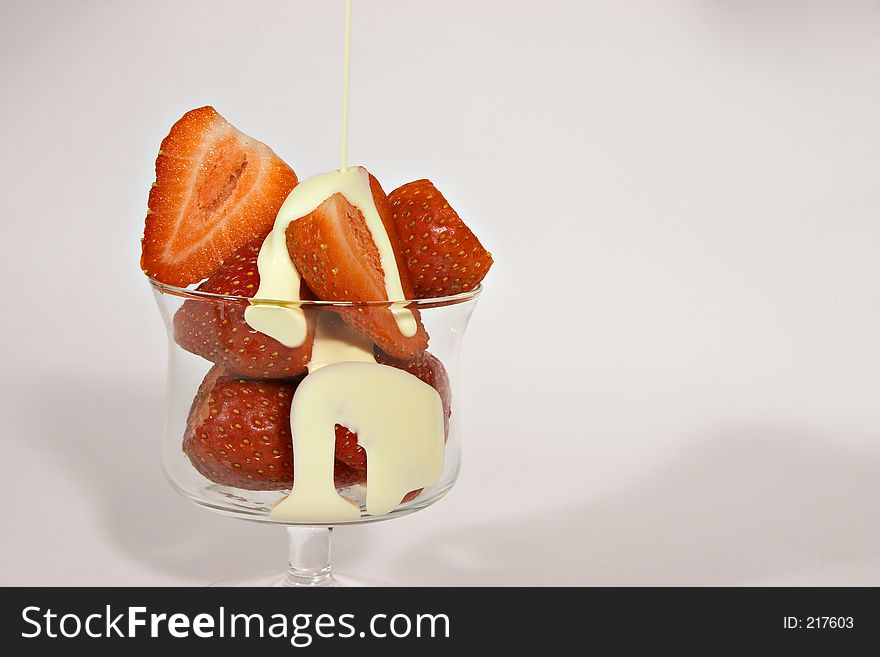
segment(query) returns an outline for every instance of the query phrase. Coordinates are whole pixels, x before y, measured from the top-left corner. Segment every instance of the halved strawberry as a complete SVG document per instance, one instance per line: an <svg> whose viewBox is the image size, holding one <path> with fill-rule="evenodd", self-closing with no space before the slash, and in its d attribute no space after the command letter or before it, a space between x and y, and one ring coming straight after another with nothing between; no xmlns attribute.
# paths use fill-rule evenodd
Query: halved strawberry
<svg viewBox="0 0 880 657"><path fill-rule="evenodd" d="M245 301L228 300L188 299L174 315L174 339L181 347L224 367L229 375L256 378L289 378L304 373L311 354L315 330L314 320L307 316L308 330L306 339L300 347L289 348L272 338L251 328L245 321L244 312L248 305ZM220 268L197 288L201 291L228 296L253 297L258 288L260 279L257 267L257 260L262 241L262 237L245 245L224 261ZM304 287L303 299L312 296Z"/></svg>
<svg viewBox="0 0 880 657"><path fill-rule="evenodd" d="M417 299L452 295L474 289L483 279L493 263L492 257L432 183L424 179L408 183L390 193L389 200L393 209L393 217L399 234L401 254L405 260Z"/></svg>
<svg viewBox="0 0 880 657"><path fill-rule="evenodd" d="M188 112L174 124L161 145L156 162L156 181L150 192L142 249L141 267L146 274L166 284L184 286L200 281L215 271L224 260L244 244L270 230L280 206L298 181L295 173L267 146L237 130L211 107L203 107Z"/></svg>
<svg viewBox="0 0 880 657"><path fill-rule="evenodd" d="M334 194L310 214L291 222L286 232L288 249L294 263L311 290L321 299L331 301L388 301L379 253L361 212L341 194ZM417 324L415 335L408 337L402 333L389 307L361 305L336 311L349 323L368 336L386 352L396 357L410 358L427 347L428 338L417 312L413 311ZM370 185L375 204L392 244L398 244L397 232L387 198L377 180L370 175ZM410 299L413 292L405 262L394 249L404 295Z"/></svg>
<svg viewBox="0 0 880 657"><path fill-rule="evenodd" d="M251 490L281 490L291 488L294 477L292 441L290 435L290 408L297 381L262 381L227 378L221 368L215 366L204 379L191 408L183 441L183 449L196 469L208 479L222 485ZM335 484L339 488L365 482L365 474L337 460L334 467Z"/></svg>

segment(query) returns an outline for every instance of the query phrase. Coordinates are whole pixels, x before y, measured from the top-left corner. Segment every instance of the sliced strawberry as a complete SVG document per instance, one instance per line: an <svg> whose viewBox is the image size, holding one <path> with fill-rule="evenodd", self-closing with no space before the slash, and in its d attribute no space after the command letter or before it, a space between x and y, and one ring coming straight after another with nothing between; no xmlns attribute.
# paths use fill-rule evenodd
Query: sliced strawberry
<svg viewBox="0 0 880 657"><path fill-rule="evenodd" d="M339 193L324 201L313 213L290 223L286 233L288 250L294 263L308 285L320 299L331 301L388 301L379 253L361 212ZM368 336L388 353L399 358L409 358L426 348L428 337L416 310L417 330L412 337L404 337L388 306L356 306L337 310L347 322ZM377 180L370 175L370 181L373 198L392 245L398 244L397 233L388 201ZM405 263L394 249L405 297L410 298L413 293Z"/></svg>
<svg viewBox="0 0 880 657"><path fill-rule="evenodd" d="M248 304L242 301L228 300L188 299L174 316L174 340L183 348L224 367L229 375L257 378L288 378L304 373L311 354L315 329L314 321L309 320L306 340L299 347L289 348L272 338L251 328L245 321L244 312ZM199 291L229 296L252 297L258 288L260 280L256 262L263 238L258 238L241 248L223 262L220 269L198 287ZM304 299L312 295L305 288Z"/></svg>
<svg viewBox="0 0 880 657"><path fill-rule="evenodd" d="M290 435L289 415L296 382L284 381L260 381L226 378L220 367L214 367L205 378L192 405L183 442L183 449L196 469L207 478L222 485L251 490L281 490L291 488L294 476L292 441ZM365 475L337 460L334 471L336 486L340 488L365 482Z"/></svg>
<svg viewBox="0 0 880 657"><path fill-rule="evenodd" d="M492 257L431 182L424 179L408 183L390 193L389 200L393 209L393 217L399 234L401 254L405 260L417 299L452 295L474 289L483 279L493 263Z"/></svg>
<svg viewBox="0 0 880 657"><path fill-rule="evenodd" d="M237 130L210 106L188 111L176 124L162 143L156 162L156 181L149 195L149 207L142 246L141 268L150 276L167 284L185 286L202 280L216 270L225 259L246 243L270 230L280 206L298 181L295 173L267 146Z"/></svg>

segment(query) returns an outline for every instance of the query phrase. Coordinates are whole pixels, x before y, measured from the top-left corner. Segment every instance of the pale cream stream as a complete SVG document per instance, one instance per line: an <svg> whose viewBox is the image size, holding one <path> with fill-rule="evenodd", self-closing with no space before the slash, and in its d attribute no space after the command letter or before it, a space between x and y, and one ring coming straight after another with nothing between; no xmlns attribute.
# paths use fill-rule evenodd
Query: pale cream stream
<svg viewBox="0 0 880 657"><path fill-rule="evenodd" d="M291 407L291 432L294 439L295 484L290 495L274 506L269 517L279 521L328 523L359 519L361 512L359 506L335 492L334 478L335 424L343 425L355 433L368 458L366 512L371 515L382 515L396 508L408 492L434 484L442 476L445 441L442 402L437 390L405 371L376 363L372 342L329 311L318 311L315 337L307 375L296 390ZM373 200L368 171L361 167L347 168L349 66L351 2L346 0L344 46L341 169L307 178L295 187L279 210L273 229L261 247L257 263L261 282L254 298L284 304L253 301L244 313L247 324L289 347L300 346L307 337L307 323L300 302L300 276L287 250L286 232L289 224L309 214L334 194L340 193L362 214L379 253L387 300L404 300L400 275L390 239ZM400 304L391 304L391 310L401 334L410 338L418 329L414 314Z"/></svg>
<svg viewBox="0 0 880 657"><path fill-rule="evenodd" d="M322 311L317 319L315 338L310 361L307 366L309 374L327 365L340 362L358 362L375 363L373 344L368 338L348 325L337 315L329 311Z"/></svg>

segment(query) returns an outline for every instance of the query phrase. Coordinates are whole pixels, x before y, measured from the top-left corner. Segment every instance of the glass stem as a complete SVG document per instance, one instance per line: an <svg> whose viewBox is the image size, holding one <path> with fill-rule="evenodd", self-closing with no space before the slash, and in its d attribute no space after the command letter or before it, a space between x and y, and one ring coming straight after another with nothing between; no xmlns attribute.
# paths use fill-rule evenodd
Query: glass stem
<svg viewBox="0 0 880 657"><path fill-rule="evenodd" d="M288 571L284 581L284 586L292 587L305 586L309 587L322 586L333 586L335 582L331 572L330 559L331 527L297 527L289 526L287 529L289 541L289 548Z"/></svg>

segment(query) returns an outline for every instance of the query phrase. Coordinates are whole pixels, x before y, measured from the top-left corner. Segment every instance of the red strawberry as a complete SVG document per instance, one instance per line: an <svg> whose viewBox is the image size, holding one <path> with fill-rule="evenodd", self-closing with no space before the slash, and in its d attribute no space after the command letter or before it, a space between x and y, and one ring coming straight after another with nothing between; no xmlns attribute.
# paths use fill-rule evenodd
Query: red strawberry
<svg viewBox="0 0 880 657"><path fill-rule="evenodd" d="M401 253L405 260L417 299L452 295L474 289L482 280L493 263L492 257L431 182L424 179L408 183L390 193L389 200L393 209L393 218L399 233Z"/></svg>
<svg viewBox="0 0 880 657"><path fill-rule="evenodd" d="M286 233L288 250L294 263L308 285L320 299L331 301L388 301L379 253L361 212L339 193L325 201L312 213L290 223ZM391 355L408 359L426 348L428 337L416 312L418 327L414 336L408 338L402 334L389 308L380 306L357 306L338 310L339 314L349 323L369 337ZM370 175L370 182L373 198L392 245L398 244L397 233L389 203L377 180ZM410 299L413 292L405 263L395 249L396 257L404 295Z"/></svg>
<svg viewBox="0 0 880 657"><path fill-rule="evenodd" d="M336 444L336 458L350 467L362 472L366 470L367 464L366 452L358 443L358 439L357 435L341 425L335 425Z"/></svg>
<svg viewBox="0 0 880 657"><path fill-rule="evenodd" d="M315 329L314 321L309 321L309 329L305 342L298 347L289 348L272 338L251 328L243 319L247 302L231 300L216 301L204 299L189 299L183 305L174 316L174 336L177 343L185 349L225 367L228 375L265 378L284 378L296 376L305 372L311 353ZM259 285L257 263L262 237L247 244L223 262L220 269L198 287L200 291L229 296L253 297Z"/></svg>
<svg viewBox="0 0 880 657"><path fill-rule="evenodd" d="M350 467L340 460L334 460L334 483L337 489L340 489L352 486L366 484L366 475L365 471L355 469ZM409 501L405 499L402 501Z"/></svg>
<svg viewBox="0 0 880 657"><path fill-rule="evenodd" d="M237 130L210 106L188 111L173 127L161 145L156 162L156 181L149 195L149 207L142 244L141 267L146 274L167 284L184 286L197 282L214 272L222 262L244 244L270 230L280 206L298 181L295 173L267 146Z"/></svg>
<svg viewBox="0 0 880 657"><path fill-rule="evenodd" d="M182 448L196 469L207 478L222 485L251 490L281 490L290 488L294 479L293 454L289 425L289 412L297 382L285 381L260 381L225 378L221 368L214 366L203 381L191 407ZM337 488L365 482L365 475L336 460L334 474Z"/></svg>

